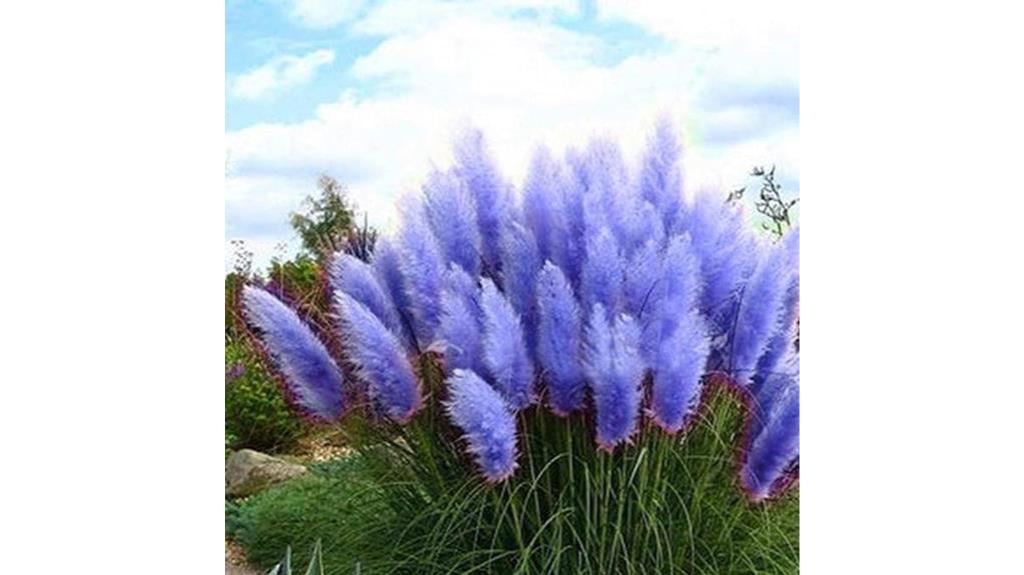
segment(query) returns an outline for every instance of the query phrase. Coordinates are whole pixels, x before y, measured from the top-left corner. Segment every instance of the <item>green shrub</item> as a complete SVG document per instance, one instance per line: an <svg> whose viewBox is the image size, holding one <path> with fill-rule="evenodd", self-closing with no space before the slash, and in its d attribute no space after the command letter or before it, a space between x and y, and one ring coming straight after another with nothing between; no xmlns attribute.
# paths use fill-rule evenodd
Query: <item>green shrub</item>
<svg viewBox="0 0 1024 575"><path fill-rule="evenodd" d="M302 432L302 421L291 410L277 382L270 374L257 353L240 340L227 340L225 347L226 386L225 391L225 433L229 449L248 448L272 452L285 450L293 446Z"/></svg>

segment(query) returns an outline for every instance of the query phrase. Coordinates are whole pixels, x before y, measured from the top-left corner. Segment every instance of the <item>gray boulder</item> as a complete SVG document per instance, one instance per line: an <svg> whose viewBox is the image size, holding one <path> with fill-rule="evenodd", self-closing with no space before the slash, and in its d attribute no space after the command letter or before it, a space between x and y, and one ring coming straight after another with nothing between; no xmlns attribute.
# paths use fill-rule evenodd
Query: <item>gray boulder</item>
<svg viewBox="0 0 1024 575"><path fill-rule="evenodd" d="M250 495L287 480L307 473L307 469L303 466L285 461L250 449L242 449L231 454L228 458L226 465L226 494L231 497L242 497Z"/></svg>

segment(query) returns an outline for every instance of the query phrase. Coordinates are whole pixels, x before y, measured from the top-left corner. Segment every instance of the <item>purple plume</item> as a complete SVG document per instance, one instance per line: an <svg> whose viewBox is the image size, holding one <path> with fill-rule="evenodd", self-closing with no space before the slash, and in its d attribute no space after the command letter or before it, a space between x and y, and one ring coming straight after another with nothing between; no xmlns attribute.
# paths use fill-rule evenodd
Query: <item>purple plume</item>
<svg viewBox="0 0 1024 575"><path fill-rule="evenodd" d="M662 276L661 267L661 257L657 241L649 240L633 254L625 268L623 291L623 308L629 314L646 322L652 312L657 306L656 300L662 290L657 290L658 283Z"/></svg>
<svg viewBox="0 0 1024 575"><path fill-rule="evenodd" d="M481 473L488 482L497 483L511 476L517 467L516 426L514 415L500 394L472 371L458 369L446 380L450 398L446 404L447 411L454 425L463 431L463 438L467 444L467 450L475 459Z"/></svg>
<svg viewBox="0 0 1024 575"><path fill-rule="evenodd" d="M502 392L512 409L517 411L525 408L535 401L534 381L534 370L528 355L523 332L519 318L509 301L499 292L491 280L484 279L481 300L485 328L484 341L484 353L485 361L494 384Z"/></svg>
<svg viewBox="0 0 1024 575"><path fill-rule="evenodd" d="M452 173L435 171L431 173L424 187L426 213L430 226L447 261L458 265L474 276L480 274L480 232L478 226L476 209L473 199L463 181Z"/></svg>
<svg viewBox="0 0 1024 575"><path fill-rule="evenodd" d="M534 292L537 275L541 267L541 262L537 247L532 233L517 223L513 223L508 226L500 241L502 287L506 295L521 319L528 349L532 351L535 347L536 337L536 312L534 306Z"/></svg>
<svg viewBox="0 0 1024 575"><path fill-rule="evenodd" d="M585 366L592 390L597 415L597 444L603 449L610 451L618 444L629 440L637 428L641 394L640 386L644 370L638 348L640 335L635 320L630 316L621 313L610 325L604 306L595 303L588 323L586 335L586 357Z"/></svg>
<svg viewBox="0 0 1024 575"><path fill-rule="evenodd" d="M642 162L640 177L640 185L641 197L655 206L665 227L671 229L675 223L680 211L682 196L682 176L679 163L682 149L668 116L658 120L654 133L648 139Z"/></svg>
<svg viewBox="0 0 1024 575"><path fill-rule="evenodd" d="M566 155L567 166L563 169L560 199L561 210L558 217L554 220L558 225L557 231L553 236L551 244L551 260L560 267L575 288L579 287L583 264L586 257L586 247L584 239L587 227L584 200L585 191L584 184L578 175L579 170L574 162L581 162L571 149Z"/></svg>
<svg viewBox="0 0 1024 575"><path fill-rule="evenodd" d="M726 203L720 196L710 193L697 194L683 221L684 231L690 234L701 260L701 271L704 282L704 290L701 303L702 311L719 334L727 333L732 327L739 297L744 285L757 263L757 247L753 235L749 230L741 210Z"/></svg>
<svg viewBox="0 0 1024 575"><path fill-rule="evenodd" d="M339 253L334 256L330 266L330 282L333 289L342 291L366 307L393 333L404 336L404 331L397 311L391 298L386 293L372 267L361 260L349 254Z"/></svg>
<svg viewBox="0 0 1024 575"><path fill-rule="evenodd" d="M560 269L548 261L539 274L536 290L539 320L538 329L537 355L540 366L545 372L548 385L549 402L554 413L564 415L582 407L584 397L585 381L581 363L582 341L582 318L570 284Z"/></svg>
<svg viewBox="0 0 1024 575"><path fill-rule="evenodd" d="M603 228L596 234L587 240L587 256L583 266L581 282L581 296L585 308L590 309L596 304L600 304L613 314L618 308L623 286L623 262L616 239L607 228Z"/></svg>
<svg viewBox="0 0 1024 575"><path fill-rule="evenodd" d="M445 367L449 374L455 369L468 369L484 374L482 325L482 321L477 288L468 274L454 263L445 278L445 287L442 293L442 313L439 330L439 338L445 345Z"/></svg>
<svg viewBox="0 0 1024 575"><path fill-rule="evenodd" d="M454 152L456 172L467 185L475 204L481 240L481 250L484 263L492 271L497 268L499 253L499 239L509 219L512 201L509 186L502 178L488 150L482 134L478 129L467 130L455 143Z"/></svg>
<svg viewBox="0 0 1024 575"><path fill-rule="evenodd" d="M787 289L791 282L793 275L789 254L784 245L777 244L766 248L760 262L744 288L738 305L736 322L729 345L729 366L735 380L742 385L748 385L754 376L757 363L768 348L771 338L781 326L784 318Z"/></svg>
<svg viewBox="0 0 1024 575"><path fill-rule="evenodd" d="M773 495L780 482L797 463L799 458L799 387L798 380L789 376L778 375L773 378L783 379L773 402L763 408L764 422L756 436L748 438L750 443L746 451L746 458L740 473L741 484L753 500L760 501Z"/></svg>
<svg viewBox="0 0 1024 575"><path fill-rule="evenodd" d="M370 397L384 414L394 421L401 423L407 422L421 406L422 401L420 387L408 358L395 335L386 328L380 320L363 305L343 292L336 291L334 297L337 310L343 324L342 334L349 359L356 368L358 377L366 383Z"/></svg>
<svg viewBox="0 0 1024 575"><path fill-rule="evenodd" d="M412 321L409 315L410 306L401 269L400 255L387 237L377 238L372 256L371 265L380 285L391 298L399 318L406 341L416 344L416 339L412 327Z"/></svg>
<svg viewBox="0 0 1024 575"><path fill-rule="evenodd" d="M667 247L659 267L660 275L649 302L649 312L643 316L643 351L652 369L652 379L650 412L655 423L671 434L679 431L694 410L699 399L702 379L710 347L705 321L699 312L700 278L698 258L688 235L673 237Z"/></svg>
<svg viewBox="0 0 1024 575"><path fill-rule="evenodd" d="M652 373L651 402L650 412L654 422L669 433L677 433L693 414L699 402L702 382L710 346L704 319L697 310L693 309L682 317L673 331L662 339L659 346L656 363Z"/></svg>
<svg viewBox="0 0 1024 575"><path fill-rule="evenodd" d="M432 341L440 319L440 302L442 277L446 268L436 239L426 222L423 207L415 198L407 198L402 210L402 225L399 234L401 272L404 279L416 336L421 345L429 345Z"/></svg>
<svg viewBox="0 0 1024 575"><path fill-rule="evenodd" d="M525 223L532 232L536 240L538 251L542 259L553 259L553 252L561 249L560 243L564 240L566 222L564 217L562 195L564 186L559 166L546 147L540 147L535 151L523 187L522 209Z"/></svg>
<svg viewBox="0 0 1024 575"><path fill-rule="evenodd" d="M333 420L341 417L344 407L342 373L323 345L295 313L276 298L265 291L247 285L243 291L244 312L248 321L260 331L262 340L284 378L290 395L305 412L318 419Z"/></svg>
<svg viewBox="0 0 1024 575"><path fill-rule="evenodd" d="M758 361L756 370L758 378L763 378L779 370L781 364L794 347L794 343L797 336L797 324L799 309L799 228L794 228L783 237L781 247L786 253L788 260L787 264L793 271L782 303L783 307L779 326L768 342L765 352Z"/></svg>

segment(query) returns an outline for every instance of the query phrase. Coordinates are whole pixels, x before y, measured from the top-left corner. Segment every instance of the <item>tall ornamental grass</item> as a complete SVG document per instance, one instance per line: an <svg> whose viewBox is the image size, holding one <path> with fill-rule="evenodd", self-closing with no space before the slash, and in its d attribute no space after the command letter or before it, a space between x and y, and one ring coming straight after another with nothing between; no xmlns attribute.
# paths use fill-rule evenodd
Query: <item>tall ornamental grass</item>
<svg viewBox="0 0 1024 575"><path fill-rule="evenodd" d="M354 506L330 523L333 534L294 529L295 537L324 538L325 561L342 573L357 564L367 572L514 573L781 573L797 571L796 481L799 460L798 229L775 241L753 234L741 210L716 193L683 190L679 142L664 120L653 131L637 170L630 171L614 141L597 140L558 159L543 147L537 151L520 191L503 179L478 131L456 141L453 168L428 175L421 193L402 198L400 230L391 238L380 238L370 263L339 253L329 272L338 329L324 342L291 308L255 286L243 292L245 314L275 362L294 404L312 419L343 422L362 470L345 484Z"/></svg>

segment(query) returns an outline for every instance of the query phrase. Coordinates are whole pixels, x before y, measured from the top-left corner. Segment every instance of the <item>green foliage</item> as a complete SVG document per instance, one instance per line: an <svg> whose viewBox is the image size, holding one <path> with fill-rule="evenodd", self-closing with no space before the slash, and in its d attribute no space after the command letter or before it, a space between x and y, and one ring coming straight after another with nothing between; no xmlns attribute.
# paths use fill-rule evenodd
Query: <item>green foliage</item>
<svg viewBox="0 0 1024 575"><path fill-rule="evenodd" d="M750 504L736 484L733 449L742 426L742 406L728 392L713 386L707 406L685 437L670 438L655 428L643 428L632 447L609 454L594 449L592 423L580 417L565 419L534 408L529 426L520 426L521 467L511 481L493 487L480 480L436 404L425 410L408 426L380 431L380 425L366 425L353 415L343 429L358 454L343 462L321 466L311 475L245 501L240 515L244 517L238 539L257 563L270 566L289 545L308 547L321 537L328 573L352 573L358 566L365 573L680 573L695 574L798 573L798 495L795 491L768 505ZM439 380L436 369L425 363L426 381L436 387Z"/></svg>
<svg viewBox="0 0 1024 575"><path fill-rule="evenodd" d="M227 340L225 347L226 382L225 393L225 433L229 448L237 449L243 447L272 452L284 450L292 446L302 431L301 421L288 406L286 400L275 379L271 376L255 351L249 348L239 340Z"/></svg>
<svg viewBox="0 0 1024 575"><path fill-rule="evenodd" d="M291 225L300 238L306 255L311 256L323 264L335 253L341 251L351 254L367 262L378 236L378 231L369 226L366 215L361 226L355 222L356 207L348 201L344 187L333 178L327 175L321 175L318 181L319 196L307 196L303 203L303 212L290 214Z"/></svg>

